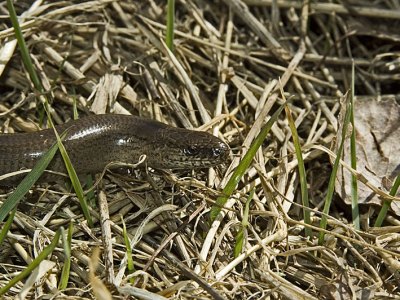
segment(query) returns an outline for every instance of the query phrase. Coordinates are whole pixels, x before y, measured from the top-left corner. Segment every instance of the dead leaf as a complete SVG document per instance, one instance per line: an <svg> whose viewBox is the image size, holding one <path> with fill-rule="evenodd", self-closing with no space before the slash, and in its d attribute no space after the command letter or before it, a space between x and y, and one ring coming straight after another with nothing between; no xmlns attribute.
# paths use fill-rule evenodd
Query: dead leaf
<svg viewBox="0 0 400 300"><path fill-rule="evenodd" d="M354 110L356 137L357 171L364 175L370 183L382 190L389 191L393 183L400 170L400 107L394 99L383 101L379 101L372 99L368 101L355 101L355 106ZM351 176L349 171L341 167L335 186L337 192L347 204L351 204ZM381 201L376 194L363 184L359 182L358 187L359 204L381 204ZM343 160L350 165L350 142L346 141L344 152ZM391 205L392 210L398 215L400 215L400 203L393 201Z"/></svg>

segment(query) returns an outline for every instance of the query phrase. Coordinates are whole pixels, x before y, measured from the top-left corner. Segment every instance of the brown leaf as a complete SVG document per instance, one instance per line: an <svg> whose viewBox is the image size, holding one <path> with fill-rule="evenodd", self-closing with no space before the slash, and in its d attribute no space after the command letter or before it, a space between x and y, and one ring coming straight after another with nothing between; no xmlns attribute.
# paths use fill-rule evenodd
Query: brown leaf
<svg viewBox="0 0 400 300"><path fill-rule="evenodd" d="M385 191L389 190L394 180L399 173L400 169L400 106L396 103L395 99L384 101L379 101L372 99L369 101L355 101L355 106L354 110L355 118L357 165L357 171L366 177L371 184ZM338 173L338 179L336 182L336 191L349 205L351 202L351 180L350 173L342 168L341 172ZM381 204L381 201L376 194L363 184L359 182L358 189L359 203L370 204ZM343 160L350 165L350 142L346 141ZM400 215L400 204L394 201L391 205L392 210L398 215Z"/></svg>

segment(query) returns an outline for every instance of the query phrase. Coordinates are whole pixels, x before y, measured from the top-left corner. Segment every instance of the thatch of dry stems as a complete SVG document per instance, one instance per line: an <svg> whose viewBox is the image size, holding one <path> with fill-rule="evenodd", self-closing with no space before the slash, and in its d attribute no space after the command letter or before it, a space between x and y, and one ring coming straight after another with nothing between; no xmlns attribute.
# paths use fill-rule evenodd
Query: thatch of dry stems
<svg viewBox="0 0 400 300"><path fill-rule="evenodd" d="M290 109L295 117L304 150L313 216L313 232L317 235L321 209L331 169L328 155L322 149L329 146L337 134L340 100L350 88L352 60L356 68L355 86L357 98L399 98L399 47L400 1L323 1L180 0L176 5L175 53L168 51L164 45L166 9L166 1L100 1L38 1L31 7L29 1L15 1L18 14L24 13L21 23L33 59L42 81L53 101L52 116L56 123L63 123L72 118L74 102L81 117L90 113L128 113L156 119L173 125L211 131L231 145L233 155L227 164L210 171L182 172L154 172L148 179L141 173L127 177L109 173L97 187L91 213L98 219L94 228L87 228L75 197L62 183L37 186L20 206L7 239L0 247L0 287L20 271L47 245L58 228L73 222L71 269L67 290L57 290L64 259L62 248L58 248L48 260L54 263L27 293L27 298L45 297L91 299L105 288L118 300L133 294L136 298L208 299L337 299L361 299L399 297L399 221L389 215L385 228L369 229L369 218L376 218L377 207L362 207L362 231L356 231L352 228L350 207L337 198L331 212L325 244L321 246L304 238L296 158L288 124L283 115L272 131L220 218L210 229L208 211L243 154L250 145L267 115L282 101L278 86L292 102ZM13 35L4 1L0 7L3 15L0 34L2 64L0 109L2 129L7 132L36 130L40 108L18 52L12 45ZM255 192L250 208L249 224L245 232L244 250L237 258L233 257L235 238L240 227L246 198L253 187ZM126 269L126 249L122 236L122 218L132 239L135 272L129 275ZM89 272L89 259L96 247L100 247L100 263ZM20 282L4 296L11 299L21 290L26 282ZM9 190L3 190L3 200Z"/></svg>

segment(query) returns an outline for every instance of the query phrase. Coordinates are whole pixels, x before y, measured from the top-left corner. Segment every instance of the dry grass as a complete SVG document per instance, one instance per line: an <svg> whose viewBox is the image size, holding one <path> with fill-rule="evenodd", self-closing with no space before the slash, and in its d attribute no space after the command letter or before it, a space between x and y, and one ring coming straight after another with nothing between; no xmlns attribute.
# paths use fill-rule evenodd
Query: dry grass
<svg viewBox="0 0 400 300"><path fill-rule="evenodd" d="M356 67L355 85L357 98L399 98L399 50L400 2L396 0L371 2L360 0L310 4L306 1L230 0L219 1L187 0L177 2L175 42L175 53L169 52L164 45L166 9L164 1L104 1L50 1L41 3L30 12L28 1L15 1L18 14L27 13L21 24L31 53L44 85L53 101L52 116L57 124L72 119L75 104L80 116L95 113L130 113L160 120L177 126L207 130L227 141L232 149L231 161L215 170L190 172L156 172L147 178L141 174L129 178L109 173L97 187L91 213L96 219L95 228L87 227L75 196L61 183L36 187L20 206L7 238L0 246L0 287L6 283L26 266L51 240L58 228L73 223L71 269L66 290L57 290L65 257L61 244L47 260L49 272L37 276L35 285L27 293L28 298L48 297L88 299L105 296L108 289L116 300L132 295L140 299L196 299L340 299L399 299L400 223L395 215L388 215L384 228L370 228L380 208L376 206L361 207L361 231L356 231L352 225L350 207L336 196L328 221L328 229L324 245L317 245L318 226L331 169L327 151L337 134L340 100L350 89L352 59ZM296 158L288 124L283 113L223 211L224 215L210 226L207 213L241 157L254 139L267 114L282 102L279 86L292 101L291 107L302 143L310 194L314 239L305 240ZM0 108L2 129L7 132L36 130L40 107L22 64L19 52L9 44L13 38L5 4L1 3L1 63L7 64L0 78L1 100ZM245 201L253 187L255 191L251 204L243 251L237 258L233 257L235 238L242 222ZM135 271L128 275L122 219L132 240ZM19 282L4 296L10 299L20 292L26 282ZM96 247L100 247L100 261L96 271L96 257L89 259ZM10 192L4 189L2 199Z"/></svg>

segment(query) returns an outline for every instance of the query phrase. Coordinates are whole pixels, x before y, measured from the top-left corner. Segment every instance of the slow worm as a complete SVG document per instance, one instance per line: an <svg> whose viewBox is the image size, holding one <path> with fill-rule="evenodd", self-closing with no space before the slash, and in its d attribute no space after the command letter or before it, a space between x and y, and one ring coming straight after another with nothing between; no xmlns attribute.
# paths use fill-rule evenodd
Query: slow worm
<svg viewBox="0 0 400 300"><path fill-rule="evenodd" d="M229 147L223 142L209 133L173 127L156 121L133 116L106 114L86 117L55 127L59 133L66 131L66 135L63 142L73 165L78 174L97 173L102 171L110 162L137 163L142 154L147 156L146 162L148 166L157 169L184 169L205 168L218 165L225 161L229 153ZM30 133L0 134L0 175L6 174L23 169L31 169L56 140L53 129L47 129ZM47 169L66 173L64 163L59 153L57 154ZM0 185L13 185L21 180L21 176L15 176L0 181ZM52 177L46 176L46 181L50 181Z"/></svg>

